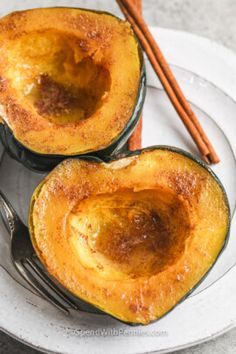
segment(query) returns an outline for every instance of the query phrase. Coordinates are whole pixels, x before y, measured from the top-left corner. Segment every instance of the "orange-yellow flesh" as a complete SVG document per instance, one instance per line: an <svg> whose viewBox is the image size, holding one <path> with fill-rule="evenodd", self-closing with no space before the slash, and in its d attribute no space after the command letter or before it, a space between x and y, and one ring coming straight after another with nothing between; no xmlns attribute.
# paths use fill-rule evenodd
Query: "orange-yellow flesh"
<svg viewBox="0 0 236 354"><path fill-rule="evenodd" d="M12 130L17 140L34 152L45 154L51 154L72 155L101 149L111 144L124 129L132 114L137 96L140 77L140 60L137 43L129 24L110 15L77 9L59 8L39 9L14 13L0 20L0 114Z"/></svg>
<svg viewBox="0 0 236 354"><path fill-rule="evenodd" d="M145 324L161 317L177 304L199 281L213 264L223 245L227 234L229 213L222 189L210 173L194 161L179 154L164 150L145 151L140 156L125 158L109 164L86 162L75 160L67 160L50 173L34 193L31 205L29 221L32 240L39 256L51 274L74 294L124 321Z"/></svg>

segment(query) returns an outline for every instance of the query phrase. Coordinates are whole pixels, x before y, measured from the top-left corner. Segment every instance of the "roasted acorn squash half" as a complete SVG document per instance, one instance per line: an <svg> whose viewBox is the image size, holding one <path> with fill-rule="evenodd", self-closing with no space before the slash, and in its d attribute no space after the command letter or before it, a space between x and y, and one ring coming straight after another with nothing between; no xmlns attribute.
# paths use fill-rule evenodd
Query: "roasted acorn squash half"
<svg viewBox="0 0 236 354"><path fill-rule="evenodd" d="M172 309L191 292L204 277L213 265L224 247L229 232L230 216L228 201L223 187L212 171L203 164L181 150L165 147L152 147L108 163L75 159L68 159L55 168L42 182L34 192L30 207L29 222L31 238L35 249L40 259L52 276L74 295L122 321L134 324L147 324L162 317Z"/></svg>
<svg viewBox="0 0 236 354"><path fill-rule="evenodd" d="M0 135L3 143L12 156L30 168L43 171L49 170L66 157L88 154L102 157L116 152L123 146L134 129L140 115L145 95L145 72L142 52L138 42L129 24L110 14L90 10L67 8L45 8L12 13L0 20L0 116L2 120L0 127Z"/></svg>

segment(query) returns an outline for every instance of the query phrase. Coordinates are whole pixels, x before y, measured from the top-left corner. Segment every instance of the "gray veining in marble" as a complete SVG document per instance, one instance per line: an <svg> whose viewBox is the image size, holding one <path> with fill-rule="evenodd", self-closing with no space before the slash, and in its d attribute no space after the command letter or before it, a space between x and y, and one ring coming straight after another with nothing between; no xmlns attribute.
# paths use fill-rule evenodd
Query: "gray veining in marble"
<svg viewBox="0 0 236 354"><path fill-rule="evenodd" d="M149 25L165 27L188 31L210 38L236 51L236 0L143 0L144 16ZM179 351L178 354L208 354L212 353L217 354L231 354L236 352L236 328L212 341L194 347ZM114 0L76 0L64 1L58 0L57 5L98 8L113 12L118 15L120 14L117 6ZM32 354L38 352L21 344L0 332L0 354ZM34 7L35 0L0 0L0 15L17 9ZM50 4L50 0L41 0L41 6L47 6Z"/></svg>

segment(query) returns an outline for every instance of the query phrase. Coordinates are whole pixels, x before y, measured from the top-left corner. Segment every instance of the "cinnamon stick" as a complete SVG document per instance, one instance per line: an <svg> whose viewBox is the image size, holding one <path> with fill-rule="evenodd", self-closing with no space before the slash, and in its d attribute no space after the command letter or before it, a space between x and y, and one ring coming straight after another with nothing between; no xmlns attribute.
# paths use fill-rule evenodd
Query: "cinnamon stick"
<svg viewBox="0 0 236 354"><path fill-rule="evenodd" d="M134 151L140 149L141 149L142 145L142 114L139 119L139 121L135 129L128 142L128 144L129 150ZM140 0L133 0L133 3L136 7L140 14L141 12L142 14L142 1Z"/></svg>
<svg viewBox="0 0 236 354"><path fill-rule="evenodd" d="M161 82L173 105L203 156L206 162L211 162L216 163L220 161L212 145L207 137L198 120L186 99L161 51L144 21L141 15L140 15L132 4L130 0L117 0L117 2L128 21L130 22L146 53L153 67Z"/></svg>
<svg viewBox="0 0 236 354"><path fill-rule="evenodd" d="M133 4L137 7L136 8L139 12L140 14L142 11L142 0L133 0Z"/></svg>
<svg viewBox="0 0 236 354"><path fill-rule="evenodd" d="M128 147L130 151L133 151L138 150L142 148L142 131L143 119L142 115L141 115L137 124L135 130L129 139L128 143Z"/></svg>

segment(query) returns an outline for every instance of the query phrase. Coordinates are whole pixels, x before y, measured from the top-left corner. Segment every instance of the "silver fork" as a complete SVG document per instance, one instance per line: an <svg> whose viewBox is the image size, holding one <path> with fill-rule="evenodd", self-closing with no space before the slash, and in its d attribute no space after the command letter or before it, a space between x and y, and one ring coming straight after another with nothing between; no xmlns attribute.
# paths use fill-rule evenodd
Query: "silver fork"
<svg viewBox="0 0 236 354"><path fill-rule="evenodd" d="M25 279L28 284L53 305L65 313L69 313L69 307L79 311L79 306L63 292L52 280L40 264L32 245L29 235L28 228L23 223L10 203L0 190L0 212L5 225L11 236L11 254L12 260L19 274Z"/></svg>

